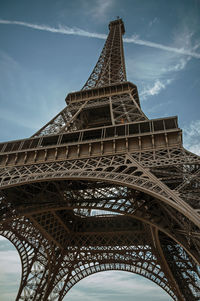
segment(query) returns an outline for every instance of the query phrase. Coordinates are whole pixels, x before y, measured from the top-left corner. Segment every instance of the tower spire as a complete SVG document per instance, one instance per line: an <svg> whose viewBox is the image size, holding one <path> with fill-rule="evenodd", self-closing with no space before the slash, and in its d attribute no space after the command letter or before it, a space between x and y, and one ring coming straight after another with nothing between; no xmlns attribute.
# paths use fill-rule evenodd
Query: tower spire
<svg viewBox="0 0 200 301"><path fill-rule="evenodd" d="M76 131L82 129L100 127L147 120L147 117L141 109L137 88L134 84L127 82L122 37L125 32L124 24L121 18L117 18L117 19L109 23L109 33L102 51L95 67L86 83L80 91L69 93L66 98L67 106L58 114L38 131L33 136L44 136L57 133L63 133Z"/></svg>
<svg viewBox="0 0 200 301"><path fill-rule="evenodd" d="M117 19L109 23L109 34L106 41L102 51L96 65L93 70L90 76L82 89L83 90L90 89L96 87L100 87L125 81L127 80L126 77L125 61L124 57L123 42L122 37L125 32L125 28L122 19L117 18Z"/></svg>

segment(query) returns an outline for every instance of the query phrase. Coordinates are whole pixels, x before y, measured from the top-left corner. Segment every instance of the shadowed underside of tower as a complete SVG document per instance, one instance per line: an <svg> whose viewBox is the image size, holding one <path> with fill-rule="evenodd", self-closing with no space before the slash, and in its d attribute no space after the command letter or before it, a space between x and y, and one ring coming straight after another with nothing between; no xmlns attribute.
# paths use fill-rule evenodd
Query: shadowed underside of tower
<svg viewBox="0 0 200 301"><path fill-rule="evenodd" d="M127 82L124 57L122 36L125 32L123 21L118 19L109 23L109 34L96 65L82 90L68 94L66 98L66 107L30 138L0 144L0 234L9 239L16 247L20 255L22 264L22 275L20 287L16 300L62 300L71 287L83 278L100 271L115 270L129 271L143 276L158 284L175 300L188 301L200 300L200 158L184 149L182 145L182 133L177 123L177 117L148 120L141 108L137 88L132 82Z"/></svg>

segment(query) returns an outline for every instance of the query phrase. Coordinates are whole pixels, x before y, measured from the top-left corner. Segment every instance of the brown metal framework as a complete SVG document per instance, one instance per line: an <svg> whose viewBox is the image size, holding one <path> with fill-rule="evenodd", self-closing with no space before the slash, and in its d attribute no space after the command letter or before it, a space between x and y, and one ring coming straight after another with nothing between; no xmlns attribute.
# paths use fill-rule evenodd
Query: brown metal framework
<svg viewBox="0 0 200 301"><path fill-rule="evenodd" d="M174 300L187 301L200 300L200 158L184 149L182 143L182 133L177 123L177 117L149 120L142 111L136 86L126 80L125 66L122 37L125 31L123 21L118 19L109 23L109 34L99 59L91 75L81 91L68 94L66 98L67 106L47 124L29 139L8 142L0 144L0 184L1 188L0 201L0 234L9 239L15 246L20 254L22 265L22 275L20 287L16 300L61 300L74 284L91 274L108 270L121 270L136 273L150 279L164 289Z"/></svg>

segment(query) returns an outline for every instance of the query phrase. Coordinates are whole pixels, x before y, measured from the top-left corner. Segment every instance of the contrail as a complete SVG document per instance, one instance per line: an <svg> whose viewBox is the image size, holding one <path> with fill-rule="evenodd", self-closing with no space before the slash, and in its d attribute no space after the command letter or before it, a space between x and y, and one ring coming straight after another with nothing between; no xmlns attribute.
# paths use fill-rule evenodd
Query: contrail
<svg viewBox="0 0 200 301"><path fill-rule="evenodd" d="M65 26L58 26L58 28L52 27L45 25L41 25L24 22L18 21L13 21L0 19L0 24L7 24L18 25L31 28L33 29L51 32L53 33L57 33L69 35L76 35L88 37L92 38L105 39L106 39L107 35L98 33L90 32L84 30L76 27L73 28ZM176 48L144 40L139 39L137 36L131 36L133 37L123 39L125 40L123 41L127 43L132 43L145 46L172 52L188 56L199 59L200 57L200 53L193 52L193 51L182 48Z"/></svg>
<svg viewBox="0 0 200 301"><path fill-rule="evenodd" d="M140 45L142 45L159 49L172 52L178 53L183 55L187 55L196 58L200 58L200 53L192 52L194 51L187 50L183 48L176 48L168 46L167 46L157 43L152 42L139 39L138 38L133 36L134 37L129 38L125 38L124 41L125 42L130 43L134 43Z"/></svg>
<svg viewBox="0 0 200 301"><path fill-rule="evenodd" d="M94 38L102 39L106 39L107 36L104 34L100 34L96 33L88 32L84 30L77 28L76 27L72 28L65 26L61 26L61 24L58 28L50 27L46 25L39 25L25 22L17 21L12 21L0 19L0 24L7 24L18 25L31 28L34 29L51 32L54 33L58 33L68 35L76 35Z"/></svg>

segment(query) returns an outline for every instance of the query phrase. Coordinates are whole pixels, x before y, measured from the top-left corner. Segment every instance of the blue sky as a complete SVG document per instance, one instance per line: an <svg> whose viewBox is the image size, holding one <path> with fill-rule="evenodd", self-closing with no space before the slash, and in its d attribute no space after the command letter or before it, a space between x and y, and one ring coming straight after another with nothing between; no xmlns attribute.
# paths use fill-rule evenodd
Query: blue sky
<svg viewBox="0 0 200 301"><path fill-rule="evenodd" d="M184 147L200 155L200 20L200 0L93 0L76 0L72 1L62 0L17 0L0 0L0 141L29 137L65 107L65 97L70 92L80 90L89 76L98 58L104 44L104 40L108 33L108 23L118 16L122 17L125 23L126 33L124 37L124 47L128 80L137 85L143 110L150 119L155 118L178 115L179 125L183 130ZM146 300L147 296L149 300L170 300L167 294L147 280L127 273L107 272L84 279L72 289L68 296L68 301L83 300L117 300L115 296L122 292L124 300L133 300L133 295L138 301ZM16 252L9 245L5 240L0 240L0 288L2 301L14 299L13 295L9 298L5 292L15 295L20 276L20 267ZM10 269L5 267L6 257L9 265L15 267ZM104 295L101 294L106 282L107 287ZM7 290L8 279L10 279L11 287ZM90 288L92 282L94 288Z"/></svg>

